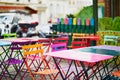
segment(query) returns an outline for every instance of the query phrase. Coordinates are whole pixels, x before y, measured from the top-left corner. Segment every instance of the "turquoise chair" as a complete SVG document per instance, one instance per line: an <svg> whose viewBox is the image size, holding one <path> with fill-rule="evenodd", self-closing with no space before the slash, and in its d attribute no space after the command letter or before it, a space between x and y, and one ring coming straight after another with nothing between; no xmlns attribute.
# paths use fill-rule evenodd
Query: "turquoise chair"
<svg viewBox="0 0 120 80"><path fill-rule="evenodd" d="M105 44L108 42L114 42L116 46L118 43L117 39L120 38L118 36L106 35L104 37L104 45L112 45L110 44Z"/></svg>

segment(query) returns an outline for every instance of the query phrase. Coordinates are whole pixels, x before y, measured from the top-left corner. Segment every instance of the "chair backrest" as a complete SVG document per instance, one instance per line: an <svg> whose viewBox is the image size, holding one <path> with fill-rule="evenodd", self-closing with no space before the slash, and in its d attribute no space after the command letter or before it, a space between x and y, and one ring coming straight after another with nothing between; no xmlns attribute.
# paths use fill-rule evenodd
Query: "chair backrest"
<svg viewBox="0 0 120 80"><path fill-rule="evenodd" d="M65 43L58 43L60 44L56 43L58 44L52 44L51 46L51 50L52 52L57 51L63 50L67 50L67 44Z"/></svg>
<svg viewBox="0 0 120 80"><path fill-rule="evenodd" d="M44 52L48 52L50 50L50 46L52 43L52 39L50 38L42 38L38 40L38 43L41 43L43 45L44 51Z"/></svg>
<svg viewBox="0 0 120 80"><path fill-rule="evenodd" d="M80 48L87 47L87 42L85 41L72 41L71 46L72 44L72 49L76 48Z"/></svg>
<svg viewBox="0 0 120 80"><path fill-rule="evenodd" d="M79 33L74 33L72 36L72 41L78 40L82 40L84 39L80 37L85 37L86 35L87 34Z"/></svg>
<svg viewBox="0 0 120 80"><path fill-rule="evenodd" d="M32 80L36 80L35 75L41 75L40 78L40 80L45 80L43 79L47 80L46 79L45 75L48 75L49 79L53 80L52 76L53 77L54 77L53 74L56 73L57 75L58 71L59 70L54 69L50 69L53 67L50 66L48 58L47 59L46 61L46 56L43 55L44 50L42 49L43 45L44 44L40 44L36 43L38 44L34 44L22 46L24 56L25 60L25 64L30 76L32 79Z"/></svg>
<svg viewBox="0 0 120 80"><path fill-rule="evenodd" d="M16 42L16 40L14 43L14 40L11 44L10 49L13 50L18 50L22 49L21 46L30 44L30 41L25 41L21 42L21 41Z"/></svg>
<svg viewBox="0 0 120 80"><path fill-rule="evenodd" d="M52 39L50 38L42 38L38 40L38 43L42 43L44 47L45 46L51 45L52 41Z"/></svg>
<svg viewBox="0 0 120 80"><path fill-rule="evenodd" d="M55 44L60 43L64 43L68 44L68 37L62 37L58 38L55 38L53 43Z"/></svg>
<svg viewBox="0 0 120 80"><path fill-rule="evenodd" d="M3 38L16 38L17 36L17 34L15 33L10 33L6 34L7 33L3 34Z"/></svg>
<svg viewBox="0 0 120 80"><path fill-rule="evenodd" d="M33 80L35 80L34 76L32 75L36 73L34 72L38 72L39 68L41 71L40 66L42 66L42 70L44 70L45 67L46 69L44 58L42 46L42 44L32 44L30 45L26 45L22 46L23 54L23 58L25 58L25 64L30 76L32 79ZM41 64L42 61L43 67ZM32 71L31 69L32 67Z"/></svg>
<svg viewBox="0 0 120 80"><path fill-rule="evenodd" d="M104 38L104 44L106 44L106 42L114 42L115 44L116 46L118 42L117 39L120 37L116 36L105 35ZM109 43L108 45L110 45Z"/></svg>
<svg viewBox="0 0 120 80"><path fill-rule="evenodd" d="M20 56L15 58L18 58L23 56L22 51L22 47L23 45L27 45L31 43L29 41L25 41L21 42L19 41L17 42L12 42L10 47L11 53L12 54L11 57L16 55L16 52L18 55L19 52L19 55L17 56ZM14 53L14 54L13 55L13 53Z"/></svg>
<svg viewBox="0 0 120 80"><path fill-rule="evenodd" d="M59 33L60 36L63 37L68 37L68 34L63 33Z"/></svg>
<svg viewBox="0 0 120 80"><path fill-rule="evenodd" d="M87 35L84 33L73 33L73 37L83 37Z"/></svg>
<svg viewBox="0 0 120 80"><path fill-rule="evenodd" d="M72 41L71 44L72 48L78 48L83 47L87 47L87 38L85 38L86 36L86 34L80 33L74 33L72 37Z"/></svg>
<svg viewBox="0 0 120 80"><path fill-rule="evenodd" d="M34 44L30 45L26 45L22 46L23 52L24 57L25 56L36 55L43 56L43 53L42 44Z"/></svg>

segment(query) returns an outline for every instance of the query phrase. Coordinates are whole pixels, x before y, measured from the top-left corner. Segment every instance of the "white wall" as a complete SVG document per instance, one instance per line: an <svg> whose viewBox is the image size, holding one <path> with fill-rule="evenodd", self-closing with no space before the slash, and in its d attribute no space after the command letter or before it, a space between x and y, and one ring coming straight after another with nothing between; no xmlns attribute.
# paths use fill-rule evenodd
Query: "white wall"
<svg viewBox="0 0 120 80"><path fill-rule="evenodd" d="M11 2L16 3L14 2L26 3L38 3L39 0L30 0L30 2L27 1L29 0L18 0L20 1L14 0L0 0L0 2Z"/></svg>

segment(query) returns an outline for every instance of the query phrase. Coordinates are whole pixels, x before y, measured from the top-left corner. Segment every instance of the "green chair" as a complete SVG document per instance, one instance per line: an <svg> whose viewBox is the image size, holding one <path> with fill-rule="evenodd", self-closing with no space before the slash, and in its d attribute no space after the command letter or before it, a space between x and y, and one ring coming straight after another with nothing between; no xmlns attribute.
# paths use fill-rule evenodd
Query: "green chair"
<svg viewBox="0 0 120 80"><path fill-rule="evenodd" d="M3 35L4 40L6 38L16 38L17 36L17 34L15 33L7 33L9 34L6 33L4 34Z"/></svg>

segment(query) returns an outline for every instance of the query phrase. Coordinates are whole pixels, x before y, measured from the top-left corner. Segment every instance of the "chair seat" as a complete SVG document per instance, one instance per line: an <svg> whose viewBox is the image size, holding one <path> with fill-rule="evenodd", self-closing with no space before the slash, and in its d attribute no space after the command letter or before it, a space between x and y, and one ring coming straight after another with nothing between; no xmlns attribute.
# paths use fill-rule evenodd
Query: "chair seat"
<svg viewBox="0 0 120 80"><path fill-rule="evenodd" d="M32 73L34 74L38 74L36 75L41 74L51 74L58 73L58 70L56 69L44 69L46 70L35 72Z"/></svg>
<svg viewBox="0 0 120 80"><path fill-rule="evenodd" d="M112 75L115 76L120 77L120 70L112 72Z"/></svg>
<svg viewBox="0 0 120 80"><path fill-rule="evenodd" d="M6 62L5 60L5 64L11 65L18 64L22 63L24 61L13 58L9 58Z"/></svg>
<svg viewBox="0 0 120 80"><path fill-rule="evenodd" d="M42 58L39 56L33 55L29 55L31 56L24 57L31 60L38 60Z"/></svg>

